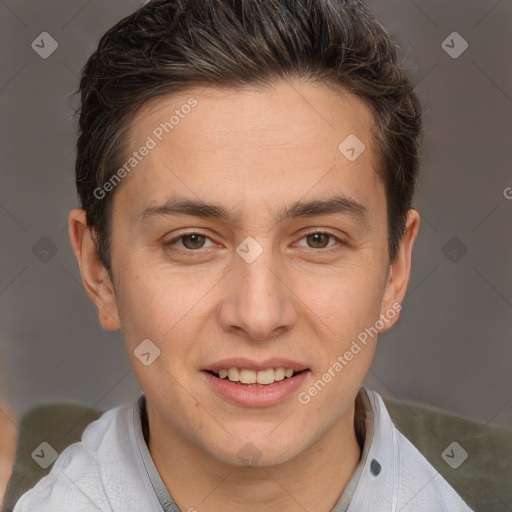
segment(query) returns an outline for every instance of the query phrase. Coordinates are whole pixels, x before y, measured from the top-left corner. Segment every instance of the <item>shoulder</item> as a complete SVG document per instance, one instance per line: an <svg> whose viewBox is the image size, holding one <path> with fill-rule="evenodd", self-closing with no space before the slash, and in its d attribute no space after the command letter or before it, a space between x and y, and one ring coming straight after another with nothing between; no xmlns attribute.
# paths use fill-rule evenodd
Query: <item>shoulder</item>
<svg viewBox="0 0 512 512"><path fill-rule="evenodd" d="M48 475L42 479L19 499L13 512L50 512L115 511L149 510L141 501L144 497L144 480L141 476L142 462L137 458L138 450L133 431L133 409L128 407L118 407L107 411L98 419L87 426L82 435L82 440L67 447L58 457Z"/></svg>
<svg viewBox="0 0 512 512"><path fill-rule="evenodd" d="M373 433L372 446L370 450L372 459L383 461L386 471L384 476L388 481L392 501L397 505L397 510L408 511L450 510L452 512L471 512L470 508L453 488L419 451L410 440L405 437L395 425L390 416L382 397L374 391L365 388L370 402L373 415L374 429Z"/></svg>
<svg viewBox="0 0 512 512"><path fill-rule="evenodd" d="M452 512L470 512L471 510L461 497L455 490L418 450L399 430L394 427L397 443L397 450L398 476L399 480L398 487L398 510L411 511L435 509L436 506L440 510L446 509Z"/></svg>
<svg viewBox="0 0 512 512"><path fill-rule="evenodd" d="M410 401L405 402L389 397L382 397L393 422L397 428L471 507L477 510L502 510L504 503L512 503L512 488L509 483L512 472L512 428L483 422L459 414L422 403Z"/></svg>

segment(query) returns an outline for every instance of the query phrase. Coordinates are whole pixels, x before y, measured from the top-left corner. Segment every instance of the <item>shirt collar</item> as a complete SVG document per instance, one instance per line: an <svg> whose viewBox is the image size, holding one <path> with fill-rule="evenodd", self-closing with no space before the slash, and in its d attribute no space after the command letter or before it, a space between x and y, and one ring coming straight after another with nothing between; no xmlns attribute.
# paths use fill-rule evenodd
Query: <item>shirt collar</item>
<svg viewBox="0 0 512 512"><path fill-rule="evenodd" d="M180 510L172 498L168 490L164 484L160 476L149 451L147 443L149 438L149 430L146 411L146 398L143 393L139 398L134 407L134 415L133 413L135 435L141 456L149 478L164 512L180 512Z"/></svg>
<svg viewBox="0 0 512 512"><path fill-rule="evenodd" d="M398 498L398 475L399 467L398 458L399 454L397 432L381 398L377 393L363 386L361 392L366 404L367 416L366 420L367 430L371 424L371 431L367 431L365 446L360 463L362 467L359 480L352 496L347 512L356 512L369 509L388 510L395 510Z"/></svg>

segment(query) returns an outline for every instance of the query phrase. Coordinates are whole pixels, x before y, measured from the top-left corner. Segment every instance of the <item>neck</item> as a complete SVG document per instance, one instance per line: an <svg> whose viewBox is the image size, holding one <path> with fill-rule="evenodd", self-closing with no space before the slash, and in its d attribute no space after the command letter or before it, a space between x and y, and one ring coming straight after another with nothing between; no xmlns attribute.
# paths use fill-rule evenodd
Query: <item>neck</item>
<svg viewBox="0 0 512 512"><path fill-rule="evenodd" d="M151 432L148 447L161 478L180 510L210 512L221 510L243 512L251 512L263 510L271 512L292 512L308 510L329 511L334 507L353 474L361 456L361 448L357 437L364 437L364 433L355 431L360 423L354 421L355 409L354 403L348 412L326 433L316 442L299 455L279 465L264 467L243 467L226 464L213 457L168 426L159 421L148 407L148 415Z"/></svg>

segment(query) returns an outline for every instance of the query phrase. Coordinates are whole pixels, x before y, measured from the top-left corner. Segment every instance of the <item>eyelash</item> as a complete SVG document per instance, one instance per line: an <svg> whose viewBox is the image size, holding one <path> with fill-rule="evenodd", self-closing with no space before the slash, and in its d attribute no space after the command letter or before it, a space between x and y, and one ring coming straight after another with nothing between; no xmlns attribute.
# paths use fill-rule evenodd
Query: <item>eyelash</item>
<svg viewBox="0 0 512 512"><path fill-rule="evenodd" d="M199 235L211 240L211 239L207 234L197 231L192 231L180 235L165 243L164 246L174 251L180 251L191 254L195 253L199 253L204 247L197 249L179 248L173 247L175 243L184 238L191 235ZM310 235L317 234L321 234L326 235L330 238L335 240L339 245L344 246L348 245L346 242L330 232L322 231L316 231L306 232L300 239L301 241L305 238ZM309 247L309 249L320 251L326 254L330 254L333 250L337 250L335 246L331 246L326 248L315 248Z"/></svg>

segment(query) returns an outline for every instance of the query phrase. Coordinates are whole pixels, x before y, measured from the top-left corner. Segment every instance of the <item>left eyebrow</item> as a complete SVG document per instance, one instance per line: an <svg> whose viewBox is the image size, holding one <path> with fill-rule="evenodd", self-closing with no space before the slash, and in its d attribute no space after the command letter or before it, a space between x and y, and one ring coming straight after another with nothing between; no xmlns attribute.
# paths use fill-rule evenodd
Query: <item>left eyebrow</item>
<svg viewBox="0 0 512 512"><path fill-rule="evenodd" d="M307 202L303 202L297 201L291 206L280 211L274 218L278 222L291 218L340 214L347 215L359 220L366 221L369 215L368 209L362 204L350 198L343 196L337 196L324 200L314 200Z"/></svg>
<svg viewBox="0 0 512 512"><path fill-rule="evenodd" d="M350 198L343 196L337 196L322 200L318 199L305 202L297 201L290 206L282 208L272 215L276 223L295 218L304 217L341 214L350 216L362 222L368 222L369 210L362 204ZM187 215L203 218L211 218L223 220L232 223L240 222L242 216L240 210L229 210L221 205L183 197L175 196L170 198L162 205L149 207L142 211L139 217L139 222L143 223L154 217Z"/></svg>

